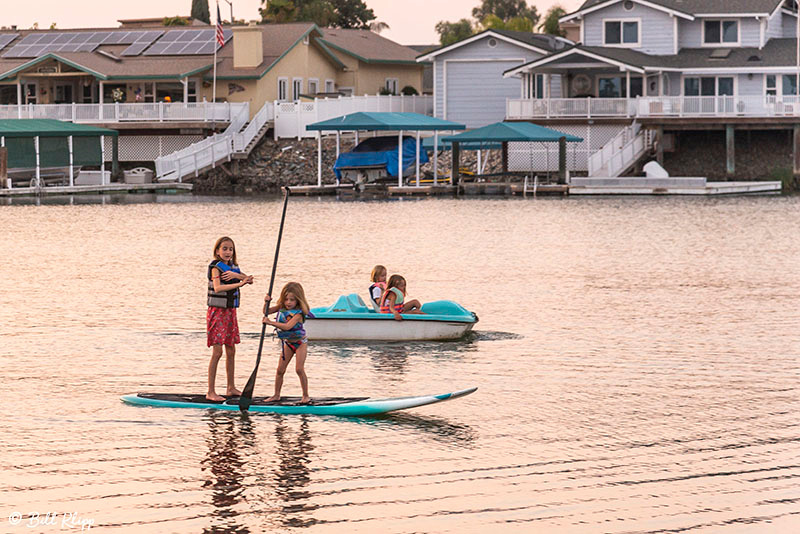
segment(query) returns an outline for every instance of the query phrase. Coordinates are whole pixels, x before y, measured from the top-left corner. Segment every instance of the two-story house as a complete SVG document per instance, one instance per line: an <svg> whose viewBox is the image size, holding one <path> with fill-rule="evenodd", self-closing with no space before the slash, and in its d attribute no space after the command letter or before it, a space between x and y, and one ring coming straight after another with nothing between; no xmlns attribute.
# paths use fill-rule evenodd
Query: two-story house
<svg viewBox="0 0 800 534"><path fill-rule="evenodd" d="M510 120L534 120L586 138L577 156L575 168L597 175L622 173L636 163L651 142L660 161L664 161L663 151L676 150L699 131L714 131L724 145L723 162L718 162L722 175L737 176L736 161L749 155L735 153L737 131L793 131L796 146L786 146L800 156L798 77L800 70L796 33L798 21L796 4L791 0L587 0L578 10L561 18L562 23L579 24L580 43L506 70L503 77L520 77L526 85L546 84L549 77L560 76L561 93L507 100L506 117ZM613 171L608 166L609 157L619 158L638 137L640 146L627 151L625 162L616 162Z"/></svg>

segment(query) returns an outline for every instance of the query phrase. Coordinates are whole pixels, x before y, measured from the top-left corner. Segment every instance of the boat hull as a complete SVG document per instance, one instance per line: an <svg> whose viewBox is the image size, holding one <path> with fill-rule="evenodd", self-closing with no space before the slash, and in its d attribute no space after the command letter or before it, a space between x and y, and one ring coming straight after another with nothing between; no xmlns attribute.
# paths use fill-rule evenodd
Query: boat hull
<svg viewBox="0 0 800 534"><path fill-rule="evenodd" d="M353 340L398 341L449 340L456 340L462 338L473 329L474 323L439 321L422 321L410 319L397 321L390 316L386 319L331 319L309 318L304 325L309 339L314 340Z"/></svg>

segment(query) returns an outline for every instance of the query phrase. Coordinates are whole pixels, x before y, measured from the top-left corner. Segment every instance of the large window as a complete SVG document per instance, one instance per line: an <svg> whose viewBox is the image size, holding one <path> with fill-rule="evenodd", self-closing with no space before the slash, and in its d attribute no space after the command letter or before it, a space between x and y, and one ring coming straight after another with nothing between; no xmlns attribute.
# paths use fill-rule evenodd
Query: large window
<svg viewBox="0 0 800 534"><path fill-rule="evenodd" d="M636 46L640 44L640 24L638 20L604 20L604 44L611 46Z"/></svg>
<svg viewBox="0 0 800 534"><path fill-rule="evenodd" d="M597 82L598 92L598 97L603 98L627 98L627 78L619 75L614 77L599 77ZM630 97L643 96L643 81L642 77L632 77L630 79Z"/></svg>
<svg viewBox="0 0 800 534"><path fill-rule="evenodd" d="M734 81L733 77L724 77L684 77L684 96L732 96L734 93Z"/></svg>
<svg viewBox="0 0 800 534"><path fill-rule="evenodd" d="M707 45L713 45L717 44L728 45L734 45L739 43L739 32L737 20L705 20L703 26L703 43Z"/></svg>
<svg viewBox="0 0 800 534"><path fill-rule="evenodd" d="M782 94L785 96L795 96L798 94L797 75L789 75L785 74L781 77L783 78L782 89Z"/></svg>
<svg viewBox="0 0 800 534"><path fill-rule="evenodd" d="M525 78L523 86L524 98L531 99L541 99L545 97L544 86L544 74L532 74Z"/></svg>
<svg viewBox="0 0 800 534"><path fill-rule="evenodd" d="M399 82L399 78L385 78L385 88L390 94L395 95L399 94L399 88L398 90Z"/></svg>

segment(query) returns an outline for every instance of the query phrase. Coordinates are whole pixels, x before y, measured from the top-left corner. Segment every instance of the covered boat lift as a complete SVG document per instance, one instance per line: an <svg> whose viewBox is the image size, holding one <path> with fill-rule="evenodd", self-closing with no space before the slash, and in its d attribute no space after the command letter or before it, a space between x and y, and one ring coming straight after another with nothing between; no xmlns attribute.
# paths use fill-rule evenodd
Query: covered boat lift
<svg viewBox="0 0 800 534"><path fill-rule="evenodd" d="M460 145L464 144L473 147L483 144L494 145L501 144L503 153L503 170L507 172L508 162L508 142L526 142L559 143L559 183L566 183L566 142L582 142L582 138L528 122L498 122L467 132L442 138L442 142L452 144L453 172L452 182L455 186L459 176L460 152Z"/></svg>
<svg viewBox="0 0 800 534"><path fill-rule="evenodd" d="M42 183L41 168L58 167L68 168L70 186L74 185L74 167L83 165L100 166L103 177L105 164L104 141L106 136L112 136L112 177L119 173L118 158L118 132L114 130L50 119L9 119L0 121L0 185L5 187L8 179L7 170L16 168L34 169L36 189L41 189Z"/></svg>
<svg viewBox="0 0 800 534"><path fill-rule="evenodd" d="M434 132L434 177L437 173L437 160L438 136L440 131L446 131L465 130L465 125L416 113L404 112L358 112L307 125L306 129L310 131L317 131L318 148L317 165L318 186L322 187L322 148L321 131L336 131L336 157L339 157L340 137L342 131L354 131L356 136L356 144L358 144L358 131L398 131L398 187L403 185L402 147L403 131L416 131L416 184L419 186L420 132L425 131Z"/></svg>

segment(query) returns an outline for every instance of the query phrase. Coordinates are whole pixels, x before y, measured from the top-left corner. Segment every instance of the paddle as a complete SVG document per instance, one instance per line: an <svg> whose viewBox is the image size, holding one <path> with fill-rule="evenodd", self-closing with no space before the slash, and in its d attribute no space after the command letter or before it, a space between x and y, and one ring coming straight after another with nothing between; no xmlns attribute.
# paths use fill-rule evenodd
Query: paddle
<svg viewBox="0 0 800 534"><path fill-rule="evenodd" d="M241 395L239 401L239 408L241 412L247 412L252 402L252 398L258 369L260 362L265 335L266 328L267 324L262 324L262 328L255 367L251 374ZM290 187L285 187L285 194L281 219L270 280L268 294L272 295L282 235L285 217L290 191ZM267 310L269 304L267 302Z"/></svg>

